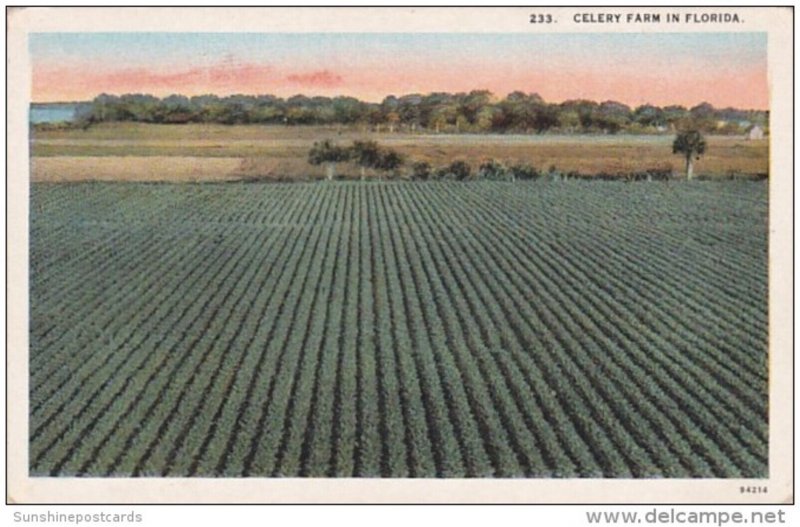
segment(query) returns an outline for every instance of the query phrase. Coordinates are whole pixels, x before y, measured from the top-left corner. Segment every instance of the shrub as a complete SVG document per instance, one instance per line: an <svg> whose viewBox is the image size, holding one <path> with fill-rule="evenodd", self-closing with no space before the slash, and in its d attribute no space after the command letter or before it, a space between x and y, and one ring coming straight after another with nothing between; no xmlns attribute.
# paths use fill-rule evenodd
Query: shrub
<svg viewBox="0 0 800 527"><path fill-rule="evenodd" d="M536 179L541 176L538 171L530 164L517 164L512 166L509 170L512 175L514 179L525 180L531 180Z"/></svg>
<svg viewBox="0 0 800 527"><path fill-rule="evenodd" d="M648 176L648 180L657 181L666 181L672 178L672 172L671 168L655 168L647 171Z"/></svg>
<svg viewBox="0 0 800 527"><path fill-rule="evenodd" d="M85 122L73 121L59 121L55 122L51 122L33 123L31 126L31 130L42 132L51 131L65 131L79 129L87 129L89 125L84 126Z"/></svg>
<svg viewBox="0 0 800 527"><path fill-rule="evenodd" d="M451 175L449 172L449 167L439 167L432 174L435 179L447 179L451 177Z"/></svg>
<svg viewBox="0 0 800 527"><path fill-rule="evenodd" d="M419 180L428 180L431 176L431 165L427 162L416 162L412 164L412 170L411 175L412 179Z"/></svg>
<svg viewBox="0 0 800 527"><path fill-rule="evenodd" d="M340 147L328 140L320 142L315 142L310 150L308 154L308 162L313 165L320 165L324 164L326 167L326 176L329 181L336 177L335 171L337 163L347 161L350 157L350 152L347 148Z"/></svg>
<svg viewBox="0 0 800 527"><path fill-rule="evenodd" d="M478 172L478 177L482 179L497 180L504 180L513 179L513 174L508 171L504 165L494 159L490 159L480 165Z"/></svg>
<svg viewBox="0 0 800 527"><path fill-rule="evenodd" d="M360 167L362 180L366 175L366 169L370 168L376 170L389 173L393 176L399 167L403 166L404 160L400 154L393 150L380 147L376 141L355 141L349 150L351 159Z"/></svg>
<svg viewBox="0 0 800 527"><path fill-rule="evenodd" d="M360 167L361 176L362 180L366 177L366 168L375 168L379 161L381 154L380 148L376 141L355 141L349 151L351 159Z"/></svg>
<svg viewBox="0 0 800 527"><path fill-rule="evenodd" d="M465 180L469 178L471 174L471 168L469 164L465 161L461 160L456 160L449 165L446 170L449 175L455 179L461 181Z"/></svg>
<svg viewBox="0 0 800 527"><path fill-rule="evenodd" d="M555 181L559 181L563 179L561 172L557 169L555 165L551 165L548 170L548 176L550 180Z"/></svg>
<svg viewBox="0 0 800 527"><path fill-rule="evenodd" d="M390 173L390 175L396 175L398 169L403 165L404 161L401 155L393 150L388 149L379 151L379 155L373 167L379 170Z"/></svg>
<svg viewBox="0 0 800 527"><path fill-rule="evenodd" d="M619 179L619 176L613 173L603 171L596 174L591 178L595 180L612 181Z"/></svg>

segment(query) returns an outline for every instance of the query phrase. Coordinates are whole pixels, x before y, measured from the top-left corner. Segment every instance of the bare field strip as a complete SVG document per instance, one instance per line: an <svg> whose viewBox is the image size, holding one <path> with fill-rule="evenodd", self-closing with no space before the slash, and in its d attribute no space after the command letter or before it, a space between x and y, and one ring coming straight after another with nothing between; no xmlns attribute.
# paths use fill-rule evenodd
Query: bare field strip
<svg viewBox="0 0 800 527"><path fill-rule="evenodd" d="M211 158L164 156L149 156L145 157L125 156L91 157L66 157L36 157L31 160L31 181L36 182L117 181L139 181L143 182L168 181L178 182L221 181L240 178L243 161L238 158Z"/></svg>
<svg viewBox="0 0 800 527"><path fill-rule="evenodd" d="M361 477L756 478L768 475L767 183L763 182L536 182L391 182L162 184L132 183L34 183L31 189L30 472L41 476Z"/></svg>

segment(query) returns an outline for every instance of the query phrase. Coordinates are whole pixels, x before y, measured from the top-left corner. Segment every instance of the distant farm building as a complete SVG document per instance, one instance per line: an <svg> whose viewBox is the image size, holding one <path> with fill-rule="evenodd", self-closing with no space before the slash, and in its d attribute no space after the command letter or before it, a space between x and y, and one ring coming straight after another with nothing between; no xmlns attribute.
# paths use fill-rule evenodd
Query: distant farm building
<svg viewBox="0 0 800 527"><path fill-rule="evenodd" d="M757 125L755 125L748 131L747 136L747 140L759 140L764 138L764 129Z"/></svg>

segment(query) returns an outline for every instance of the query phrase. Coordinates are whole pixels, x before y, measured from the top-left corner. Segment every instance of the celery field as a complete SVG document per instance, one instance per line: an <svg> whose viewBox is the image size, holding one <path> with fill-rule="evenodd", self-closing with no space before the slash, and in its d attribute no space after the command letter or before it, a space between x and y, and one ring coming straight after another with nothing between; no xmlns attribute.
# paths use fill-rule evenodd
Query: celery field
<svg viewBox="0 0 800 527"><path fill-rule="evenodd" d="M768 364L767 345L768 183L747 181L687 182L362 182L303 183L32 183L30 202L29 470L35 476L650 478L753 478L768 473Z"/></svg>

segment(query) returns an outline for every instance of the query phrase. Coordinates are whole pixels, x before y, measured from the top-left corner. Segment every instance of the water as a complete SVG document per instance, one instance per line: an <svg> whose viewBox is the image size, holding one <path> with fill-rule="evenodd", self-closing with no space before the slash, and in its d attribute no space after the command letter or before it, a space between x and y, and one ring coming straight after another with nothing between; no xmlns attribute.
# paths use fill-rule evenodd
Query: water
<svg viewBox="0 0 800 527"><path fill-rule="evenodd" d="M60 104L56 105L37 106L31 105L29 113L29 120L31 124L44 123L49 123L69 121L73 121L78 104Z"/></svg>

